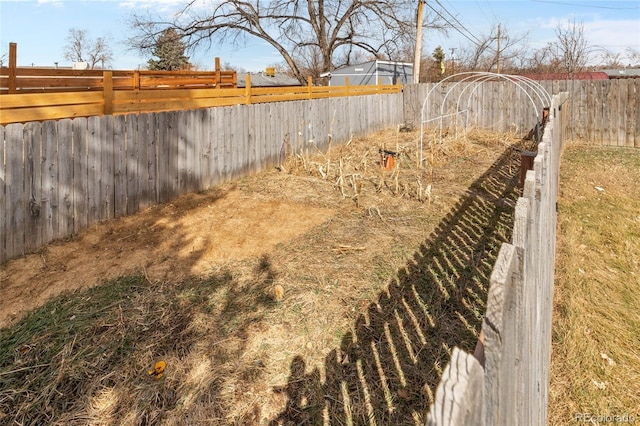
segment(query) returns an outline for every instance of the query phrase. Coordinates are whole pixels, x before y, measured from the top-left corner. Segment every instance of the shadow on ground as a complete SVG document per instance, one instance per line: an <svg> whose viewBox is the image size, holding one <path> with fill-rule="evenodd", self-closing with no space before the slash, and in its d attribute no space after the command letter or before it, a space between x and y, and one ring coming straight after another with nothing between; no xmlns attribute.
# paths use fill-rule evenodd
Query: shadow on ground
<svg viewBox="0 0 640 426"><path fill-rule="evenodd" d="M204 279L192 278L176 283L152 282L143 274L118 278L86 290L61 295L28 314L10 328L0 330L0 424L32 424L71 425L166 424L185 425L206 423L223 424L230 407L221 396L223 384L228 376L257 377L262 369L254 365L244 366L233 363L244 353L248 327L261 321L265 314L277 305L268 291L276 277L269 256L263 255L253 269L251 278L240 282L231 270L223 270ZM159 374L152 374L157 360L165 361L166 369Z"/></svg>
<svg viewBox="0 0 640 426"><path fill-rule="evenodd" d="M357 319L352 332L344 336L341 345L326 356L323 368L307 372L305 360L297 355L291 363L288 383L274 391L286 394L288 401L286 407L270 424L277 425L336 424L423 424L442 372L449 360L454 345L473 352L483 317L490 275L501 244L510 240L515 202L518 196L518 164L513 158L513 150L510 146L489 169L471 185L451 213L446 216L404 269L399 271L388 287Z"/></svg>

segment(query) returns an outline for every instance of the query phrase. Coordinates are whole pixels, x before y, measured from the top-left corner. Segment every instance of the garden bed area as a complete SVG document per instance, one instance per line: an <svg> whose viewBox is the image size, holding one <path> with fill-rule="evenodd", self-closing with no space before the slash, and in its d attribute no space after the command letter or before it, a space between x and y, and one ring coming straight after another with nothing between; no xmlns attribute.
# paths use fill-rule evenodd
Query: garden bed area
<svg viewBox="0 0 640 426"><path fill-rule="evenodd" d="M454 346L473 352L484 313L489 276L501 243L510 239L520 166L518 148L530 149L531 141L523 141L516 135L471 131L463 137L426 141L422 160L418 154L419 133L391 129L331 146L322 152L312 147L288 158L281 166L112 221L101 223L76 236L2 265L0 287L4 297L0 311L0 423L10 419L27 424L245 424L249 425L352 424L423 424L442 371Z"/></svg>

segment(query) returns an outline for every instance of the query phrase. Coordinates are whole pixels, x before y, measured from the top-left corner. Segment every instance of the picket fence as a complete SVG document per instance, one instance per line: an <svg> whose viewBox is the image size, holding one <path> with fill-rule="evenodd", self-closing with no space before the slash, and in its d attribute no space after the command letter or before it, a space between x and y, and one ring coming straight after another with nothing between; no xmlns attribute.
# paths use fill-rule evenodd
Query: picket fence
<svg viewBox="0 0 640 426"><path fill-rule="evenodd" d="M292 154L304 149L325 149L330 140L341 143L355 135L395 126L402 121L402 94L383 94L223 107L194 110L67 119L0 126L0 262L34 251L53 240L70 236L97 222L130 214L151 205L169 201L183 194L196 191L270 167L282 160L288 148Z"/></svg>
<svg viewBox="0 0 640 426"><path fill-rule="evenodd" d="M553 97L548 121L534 161L534 170L527 172L523 194L517 201L512 243L503 243L491 275L485 318L481 327L485 337L483 348L475 356L456 348L438 386L428 419L427 425L482 425L546 425L551 342L556 232L556 204L558 192L560 158L564 137L563 123L568 120L567 93L561 93Z"/></svg>

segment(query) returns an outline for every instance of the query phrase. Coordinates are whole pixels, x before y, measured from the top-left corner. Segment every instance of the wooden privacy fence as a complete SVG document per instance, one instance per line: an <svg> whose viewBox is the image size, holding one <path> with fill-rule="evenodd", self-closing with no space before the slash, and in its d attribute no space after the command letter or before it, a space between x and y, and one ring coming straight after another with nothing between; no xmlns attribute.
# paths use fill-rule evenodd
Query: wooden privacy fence
<svg viewBox="0 0 640 426"><path fill-rule="evenodd" d="M537 81L549 94L568 93L568 107L572 112L572 117L563 124L566 128L566 136L568 140L576 140L603 145L640 147L640 78L633 79ZM448 100L456 100L464 92L471 95L462 103L477 126L501 132L513 131L518 133L529 131L540 111L533 108L530 101L522 90L506 81L486 81L470 91L467 86L472 84L454 86L455 82L445 83L431 94L429 109L431 116L439 115L444 96L451 90ZM422 103L427 95L436 84L432 82L405 86L403 90L405 95L404 113L406 122L419 126ZM458 113L450 108L450 101L443 112L447 114Z"/></svg>
<svg viewBox="0 0 640 426"><path fill-rule="evenodd" d="M0 262L33 251L55 239L67 237L97 222L133 213L152 204L169 201L182 194L208 188L221 182L263 169L282 160L287 146L294 153L303 148L327 147L330 138L335 142L344 141L355 135L396 125L402 121L402 94L374 95L201 109L196 110L90 117L0 126Z"/></svg>
<svg viewBox="0 0 640 426"><path fill-rule="evenodd" d="M310 77L306 86L253 88L248 75L245 88L222 89L186 88L157 90L153 89L119 90L113 72L105 71L103 76L104 84L101 91L33 94L12 94L0 95L0 124L48 120L52 119L153 112L194 109L243 104L252 104L270 102L317 99L333 97L346 97L363 95L400 93L402 86L398 85L344 86L314 86Z"/></svg>
<svg viewBox="0 0 640 426"><path fill-rule="evenodd" d="M577 140L600 145L623 146L640 148L640 78L621 79L588 81L570 80L548 81L540 82L549 92L555 94L565 92L569 95L567 102L572 118L566 122L567 140Z"/></svg>
<svg viewBox="0 0 640 426"><path fill-rule="evenodd" d="M169 71L132 70L122 71L110 71L111 80L107 83L103 70L81 70L57 68L35 67L17 67L17 43L9 43L9 67L0 67L0 94L14 94L99 91L104 90L105 84L110 84L112 90L164 89L213 87L218 88L237 88L237 75L235 71L222 71L220 65L220 59L215 57L215 71L193 71L189 70Z"/></svg>
<svg viewBox="0 0 640 426"><path fill-rule="evenodd" d="M553 97L550 114L534 163L534 170L527 172L523 194L517 201L512 244L503 243L491 276L485 317L482 328L485 337L484 356L479 359L457 348L453 350L451 361L445 369L428 417L427 425L489 425L493 426L530 425L534 426L546 424L551 344L551 322L554 281L556 230L556 203L558 191L559 165L563 139L563 123L567 118L567 93L561 93Z"/></svg>

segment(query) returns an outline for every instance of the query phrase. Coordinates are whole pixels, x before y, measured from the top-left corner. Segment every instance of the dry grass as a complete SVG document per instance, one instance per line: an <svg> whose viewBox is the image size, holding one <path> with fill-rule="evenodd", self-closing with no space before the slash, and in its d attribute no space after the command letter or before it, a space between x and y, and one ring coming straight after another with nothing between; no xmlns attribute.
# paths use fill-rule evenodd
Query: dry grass
<svg viewBox="0 0 640 426"><path fill-rule="evenodd" d="M453 345L473 351L484 312L488 278L502 241L509 241L519 162L511 147L520 143L514 136L472 132L467 139L435 144L424 167L416 167L417 134L391 130L331 147L327 153L310 150L288 160L279 171L267 171L215 189L215 198L209 201L204 193L195 209L218 209L230 190L241 193L240 199L255 200L250 206L281 203L312 206L330 217L304 233L265 247L262 254L214 262L205 276L175 279L151 277L145 269L92 288L59 296L0 332L0 422L11 419L28 424L323 424L365 424L421 424ZM134 217L121 219L129 229L115 227L128 241L150 247ZM378 163L380 148L400 153L394 170L383 170ZM239 221L243 212L223 212L238 219L235 238L266 230ZM156 219L159 224L190 216L193 205L181 209L180 199L172 204L172 216ZM159 359L165 361L168 369L159 381L146 374ZM184 263L205 249L192 250L190 256L180 257ZM193 240L182 238L185 248L192 248ZM181 233L180 226L170 229L171 234ZM274 230L287 228L282 222Z"/></svg>
<svg viewBox="0 0 640 426"><path fill-rule="evenodd" d="M561 190L559 202L559 224L557 270L554 303L554 318L549 421L553 425L561 425L573 422L575 413L590 413L596 415L629 415L640 421L640 152L636 149L606 148L587 146L572 146L564 152L561 169Z"/></svg>

